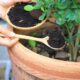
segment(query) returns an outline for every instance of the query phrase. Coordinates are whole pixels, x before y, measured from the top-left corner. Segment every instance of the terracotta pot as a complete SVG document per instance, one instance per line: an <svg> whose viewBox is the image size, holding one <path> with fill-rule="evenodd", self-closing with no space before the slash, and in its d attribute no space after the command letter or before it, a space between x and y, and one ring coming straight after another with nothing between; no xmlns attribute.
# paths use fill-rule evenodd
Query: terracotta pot
<svg viewBox="0 0 80 80"><path fill-rule="evenodd" d="M26 48L20 43L18 42L16 45L9 49L9 54L12 62L14 75L16 80L38 80L38 78L42 80L80 80L80 62L71 62L58 60L49 58L38 54Z"/></svg>
<svg viewBox="0 0 80 80"><path fill-rule="evenodd" d="M8 24L14 28L16 31L17 29L17 32L25 33L29 33L31 30L32 32L37 30L38 29L44 27L42 25L46 22L47 18L42 21L36 25L31 27L27 27L23 26L25 27L20 27L13 24L10 20L8 15L7 15L11 8L11 7L15 6L13 5L7 8L4 7L3 10L4 8L5 12L3 19L8 22ZM37 0L32 0L32 2L35 2Z"/></svg>
<svg viewBox="0 0 80 80"><path fill-rule="evenodd" d="M15 25L10 21L9 17L10 16L6 15L6 20L9 24L10 25L14 28L16 29L29 31L30 30L36 29L40 27L46 22L47 18L45 20L41 21L42 22L37 24L37 25L31 27L27 27L23 26L25 27L20 27ZM7 14L8 14L9 10L10 12L11 7L10 7L7 12Z"/></svg>
<svg viewBox="0 0 80 80"><path fill-rule="evenodd" d="M37 24L37 25L30 27L22 27L16 26L13 24L11 22L7 15L6 16L6 20L10 26L12 26L16 33L16 31L19 33L23 34L27 34L35 31L43 27L43 26L47 20L47 18L40 23Z"/></svg>

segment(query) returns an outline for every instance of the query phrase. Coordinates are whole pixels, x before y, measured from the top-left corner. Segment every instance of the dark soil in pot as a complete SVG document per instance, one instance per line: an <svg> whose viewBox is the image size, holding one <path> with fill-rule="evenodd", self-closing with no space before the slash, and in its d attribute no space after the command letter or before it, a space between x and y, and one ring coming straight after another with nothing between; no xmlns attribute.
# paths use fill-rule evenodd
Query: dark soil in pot
<svg viewBox="0 0 80 80"><path fill-rule="evenodd" d="M29 12L24 10L24 6L28 4L34 5L36 3L18 3L13 7L12 7L8 13L9 18L12 23L17 26L22 27L31 27L36 25L36 24L41 22L42 21L38 20L39 16L43 13L42 12L41 10L36 10Z"/></svg>

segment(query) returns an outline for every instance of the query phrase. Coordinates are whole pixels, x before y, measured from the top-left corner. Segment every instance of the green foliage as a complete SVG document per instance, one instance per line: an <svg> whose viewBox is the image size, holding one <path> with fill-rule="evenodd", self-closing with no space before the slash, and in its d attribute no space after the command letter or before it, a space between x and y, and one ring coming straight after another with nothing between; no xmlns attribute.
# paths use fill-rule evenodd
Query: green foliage
<svg viewBox="0 0 80 80"><path fill-rule="evenodd" d="M46 18L46 13L43 13L39 18L39 20L44 20L45 16Z"/></svg>
<svg viewBox="0 0 80 80"><path fill-rule="evenodd" d="M56 19L56 23L60 25L63 25L64 24L66 20L65 19L65 11L63 10L59 11L58 11L54 13L54 15Z"/></svg>
<svg viewBox="0 0 80 80"><path fill-rule="evenodd" d="M56 0L55 3L54 10L55 8L54 16L56 20L56 23L64 28L64 29L68 35L66 36L65 37L65 42L68 43L69 47L69 50L71 54L71 60L74 60L75 61L77 56L78 48L79 46L80 48L80 42L79 44L80 36L80 31L78 29L77 25L80 25L80 2L79 4L78 0Z"/></svg>
<svg viewBox="0 0 80 80"><path fill-rule="evenodd" d="M28 43L31 48L35 48L37 44L37 42L33 40L28 40ZM37 33L32 33L32 36L35 36L36 34Z"/></svg>
<svg viewBox="0 0 80 80"><path fill-rule="evenodd" d="M28 5L24 7L24 10L28 9L26 10L29 11L33 10L34 7L32 5Z"/></svg>
<svg viewBox="0 0 80 80"><path fill-rule="evenodd" d="M34 6L30 5L28 5L24 6L24 10L27 11L37 10L38 9L42 11L43 12L41 16L40 15L39 20L43 20L45 17L49 16L54 6L54 0L37 0L36 4Z"/></svg>
<svg viewBox="0 0 80 80"><path fill-rule="evenodd" d="M56 8L61 9L66 9L70 4L70 0L56 0Z"/></svg>
<svg viewBox="0 0 80 80"><path fill-rule="evenodd" d="M28 40L28 42L31 48L35 48L37 43L35 42L37 41L32 40Z"/></svg>
<svg viewBox="0 0 80 80"><path fill-rule="evenodd" d="M63 24L75 22L76 24L80 24L80 5L77 0L56 0L55 5L55 10L54 15L56 19L56 23L60 25L65 25Z"/></svg>
<svg viewBox="0 0 80 80"><path fill-rule="evenodd" d="M72 37L71 39L66 37L65 40L66 43L71 43L72 41Z"/></svg>
<svg viewBox="0 0 80 80"><path fill-rule="evenodd" d="M80 9L76 9L75 11L76 19L75 20L77 24L80 24Z"/></svg>

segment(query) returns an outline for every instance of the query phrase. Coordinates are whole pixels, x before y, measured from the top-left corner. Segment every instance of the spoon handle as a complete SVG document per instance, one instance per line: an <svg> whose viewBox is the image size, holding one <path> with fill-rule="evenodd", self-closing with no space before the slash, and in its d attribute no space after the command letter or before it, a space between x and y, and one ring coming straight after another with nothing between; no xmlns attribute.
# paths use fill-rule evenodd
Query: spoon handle
<svg viewBox="0 0 80 80"><path fill-rule="evenodd" d="M14 36L17 38L29 40L34 40L39 42L43 42L43 39L41 38L37 38L30 36L23 35L17 34ZM0 33L1 38L2 37L5 37L5 35Z"/></svg>
<svg viewBox="0 0 80 80"><path fill-rule="evenodd" d="M42 42L43 39L42 38L38 38L30 36L23 35L17 34L16 33L16 37L22 39L24 39L29 40L27 39L32 40L33 40L37 41Z"/></svg>

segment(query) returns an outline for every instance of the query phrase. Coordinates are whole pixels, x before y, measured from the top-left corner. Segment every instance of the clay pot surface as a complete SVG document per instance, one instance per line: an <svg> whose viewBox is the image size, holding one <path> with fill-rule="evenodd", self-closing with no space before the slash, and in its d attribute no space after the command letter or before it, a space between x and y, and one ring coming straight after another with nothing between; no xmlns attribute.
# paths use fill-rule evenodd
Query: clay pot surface
<svg viewBox="0 0 80 80"><path fill-rule="evenodd" d="M12 61L12 65L14 65L14 67L18 67L19 68L25 73L26 73L25 75L29 74L39 78L42 80L80 80L80 62L72 62L64 61L53 59L51 59L47 57L40 55L26 48L20 43L18 42L16 45L9 49L9 54ZM22 72L18 73L21 74L22 74ZM35 80L37 79L33 79L31 80ZM23 76L22 76L23 78L25 77ZM31 78L30 75L29 77ZM20 77L19 75L18 77ZM26 77L25 79L27 79ZM16 80L18 80L17 78Z"/></svg>

